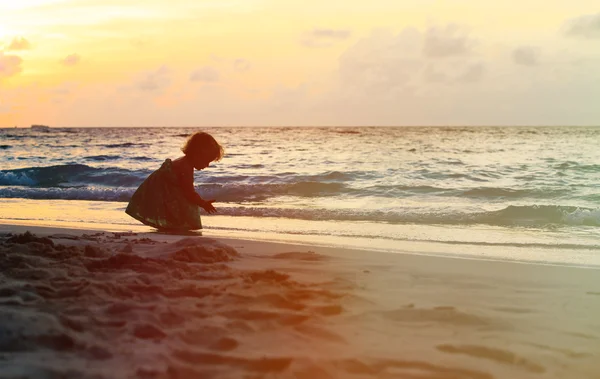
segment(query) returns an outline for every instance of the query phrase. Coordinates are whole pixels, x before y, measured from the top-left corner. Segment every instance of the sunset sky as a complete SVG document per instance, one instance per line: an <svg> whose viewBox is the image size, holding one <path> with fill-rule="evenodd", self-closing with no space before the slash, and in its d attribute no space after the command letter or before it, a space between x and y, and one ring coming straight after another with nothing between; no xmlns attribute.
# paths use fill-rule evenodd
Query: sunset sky
<svg viewBox="0 0 600 379"><path fill-rule="evenodd" d="M0 0L0 127L27 126L36 123L58 126L169 126L258 125L600 125L600 6L597 0L444 0L71 0Z"/></svg>

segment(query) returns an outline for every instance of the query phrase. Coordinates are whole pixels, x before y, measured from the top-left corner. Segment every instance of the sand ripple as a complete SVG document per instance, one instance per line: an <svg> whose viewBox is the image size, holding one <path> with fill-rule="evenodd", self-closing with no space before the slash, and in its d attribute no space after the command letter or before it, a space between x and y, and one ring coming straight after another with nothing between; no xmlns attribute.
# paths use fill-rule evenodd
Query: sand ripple
<svg viewBox="0 0 600 379"><path fill-rule="evenodd" d="M51 238L40 238L28 233L4 238L0 253L0 305L0 353L1 377L76 377L103 378L126 377L165 377L174 378L259 376L288 371L295 358L289 350L277 354L278 333L289 332L288 342L298 339L343 342L343 338L326 328L326 318L344 312L339 300L344 296L320 285L295 281L287 274L274 269L246 270L233 267L229 264L243 258L233 247L202 237L186 238L171 244L156 244L149 241L121 241L120 235L80 238L64 235L55 236L60 242L74 241L71 245L55 243ZM264 341L270 354L259 351L256 341ZM296 254L284 255L279 258L303 258Z"/></svg>

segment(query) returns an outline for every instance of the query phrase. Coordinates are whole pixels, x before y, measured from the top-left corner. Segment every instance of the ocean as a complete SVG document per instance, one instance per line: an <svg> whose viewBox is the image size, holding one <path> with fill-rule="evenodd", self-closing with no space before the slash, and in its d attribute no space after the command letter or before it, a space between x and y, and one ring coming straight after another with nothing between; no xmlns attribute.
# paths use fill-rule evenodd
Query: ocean
<svg viewBox="0 0 600 379"><path fill-rule="evenodd" d="M1 223L80 227L108 230L151 230L123 212L137 186L167 158L178 158L187 136L199 129L210 133L225 147L225 158L195 175L195 187L203 198L216 199L217 215L203 215L204 235L223 236L340 246L385 251L582 266L600 266L600 127L351 127L75 128L52 128L47 131L28 129L0 129L0 219Z"/></svg>

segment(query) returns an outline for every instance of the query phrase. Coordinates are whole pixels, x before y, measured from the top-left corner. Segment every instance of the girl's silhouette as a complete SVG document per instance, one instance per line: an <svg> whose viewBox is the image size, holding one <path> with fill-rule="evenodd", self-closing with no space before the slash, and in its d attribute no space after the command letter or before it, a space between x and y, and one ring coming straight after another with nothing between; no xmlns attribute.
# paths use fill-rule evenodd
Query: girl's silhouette
<svg viewBox="0 0 600 379"><path fill-rule="evenodd" d="M126 209L126 213L145 224L163 230L194 230L201 229L200 207L209 213L217 212L213 205L214 200L204 200L196 192L194 188L194 169L201 170L208 167L211 162L221 160L224 154L222 146L209 134L202 132L197 132L190 136L182 149L184 156L173 160L167 159L158 170L152 173L140 186L133 195Z"/></svg>

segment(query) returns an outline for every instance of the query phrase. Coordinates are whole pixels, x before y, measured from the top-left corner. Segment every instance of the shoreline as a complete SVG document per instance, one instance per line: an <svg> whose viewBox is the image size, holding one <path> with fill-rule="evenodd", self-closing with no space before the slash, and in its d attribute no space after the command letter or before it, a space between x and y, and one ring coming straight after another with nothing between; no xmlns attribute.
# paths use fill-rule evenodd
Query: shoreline
<svg viewBox="0 0 600 379"><path fill-rule="evenodd" d="M324 249L342 256L351 252L355 255L370 254L385 254L448 259L497 263L507 263L554 267L562 267L579 269L600 270L600 265L593 265L539 261L528 259L511 259L479 256L475 255L465 255L421 252L408 250L394 250L360 247L339 246L323 243L318 243L280 239L266 237L260 238L245 236L236 237L229 234L222 234L215 230L191 232L187 234L165 234L145 225L85 224L79 227L66 222L63 226L50 223L40 223L34 220L29 223L8 222L13 220L0 219L0 232L12 233L11 232L23 233L28 230L35 234L46 235L59 233L73 233L77 235L94 232L121 233L132 233L141 234L148 238L157 238L161 240L170 240L194 236L201 236L226 242L234 241L259 245L266 245L314 248ZM445 243L431 241L423 244L441 245ZM487 246L478 246L484 250ZM405 244L410 245L410 241Z"/></svg>
<svg viewBox="0 0 600 379"><path fill-rule="evenodd" d="M336 247L393 253L504 261L528 262L538 264L584 267L600 267L600 248L594 228L588 227L583 228L552 230L501 227L482 225L396 224L322 220L302 220L289 218L219 215L204 216L204 235L222 238L237 238L264 241ZM68 227L98 230L147 232L154 230L134 220L124 213L124 203L108 202L60 200L8 200L0 203L1 224L11 224L44 225L50 227Z"/></svg>

